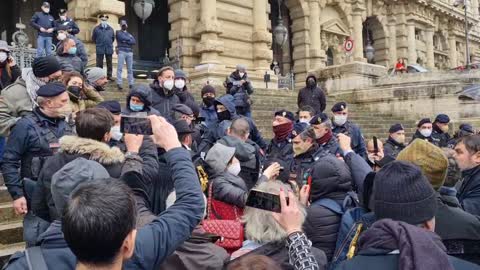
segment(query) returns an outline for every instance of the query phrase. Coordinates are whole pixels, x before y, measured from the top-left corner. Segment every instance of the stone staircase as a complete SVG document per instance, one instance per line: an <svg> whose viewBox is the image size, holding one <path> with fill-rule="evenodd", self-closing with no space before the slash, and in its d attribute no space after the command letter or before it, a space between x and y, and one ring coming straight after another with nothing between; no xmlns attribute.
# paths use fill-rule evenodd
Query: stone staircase
<svg viewBox="0 0 480 270"><path fill-rule="evenodd" d="M12 206L12 201L10 196L6 188L3 184L3 178L0 174L0 242L0 267L2 267L4 263L6 263L11 255L17 251L21 251L25 248L25 244L23 242L23 238L22 217L16 215Z"/></svg>

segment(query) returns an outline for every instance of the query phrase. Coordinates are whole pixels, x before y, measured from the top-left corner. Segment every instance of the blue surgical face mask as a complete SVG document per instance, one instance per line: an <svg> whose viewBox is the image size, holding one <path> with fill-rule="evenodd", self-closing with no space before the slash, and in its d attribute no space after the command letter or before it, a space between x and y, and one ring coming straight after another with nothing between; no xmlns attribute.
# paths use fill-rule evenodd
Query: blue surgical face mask
<svg viewBox="0 0 480 270"><path fill-rule="evenodd" d="M129 106L132 111L138 112L143 111L144 107L144 105L130 104L130 106Z"/></svg>
<svg viewBox="0 0 480 270"><path fill-rule="evenodd" d="M75 47L73 47L69 49L68 52L70 55L76 55L77 51L77 48Z"/></svg>

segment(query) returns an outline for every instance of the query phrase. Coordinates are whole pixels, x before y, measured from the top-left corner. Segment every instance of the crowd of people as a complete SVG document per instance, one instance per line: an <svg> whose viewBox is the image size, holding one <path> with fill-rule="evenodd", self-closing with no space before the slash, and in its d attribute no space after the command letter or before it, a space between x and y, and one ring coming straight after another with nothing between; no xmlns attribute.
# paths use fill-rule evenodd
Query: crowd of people
<svg viewBox="0 0 480 270"><path fill-rule="evenodd" d="M450 137L451 118L445 114L419 120L415 134L408 143L402 123L392 123L385 143L375 137L366 142L359 126L349 119L349 105L345 102L337 102L326 112L326 96L313 75L306 76L306 87L298 91L298 112L279 108L272 116L273 139L265 140L251 116L254 90L245 65L238 65L225 81L223 90L207 83L199 90L202 101L197 103L187 86L189 81L187 73L167 66L160 69L151 84L135 84L132 77L128 78L130 88L124 107L116 100L104 100L102 93L112 77L111 68L87 67L79 55L78 70L65 68L79 52L75 37L79 28L65 17L51 27L46 25L49 5L43 4L42 13L34 16L39 32L39 44L47 44L53 27L62 43L55 55L38 56L30 68L19 69L6 44L0 43L0 135L8 141L1 156L1 170L16 213L23 216L25 251L14 253L4 269L32 269L32 264L44 269L283 269L307 270L328 269L442 269L480 269L480 137L472 125L463 122ZM122 21L122 31L115 34L102 14L102 23L92 32L97 41L97 60L111 57L113 50L102 42L121 41L117 51L127 63L132 61L131 47L136 41L127 31L127 23ZM249 202L253 193L269 194L277 208L268 210ZM124 118L142 118L150 127L148 132L139 128L125 132ZM122 82L120 70L116 83L120 90Z"/></svg>

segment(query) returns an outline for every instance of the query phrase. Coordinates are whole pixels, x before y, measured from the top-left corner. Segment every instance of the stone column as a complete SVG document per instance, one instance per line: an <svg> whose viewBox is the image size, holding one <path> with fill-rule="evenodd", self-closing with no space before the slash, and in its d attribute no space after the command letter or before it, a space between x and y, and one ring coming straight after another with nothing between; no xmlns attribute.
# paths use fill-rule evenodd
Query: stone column
<svg viewBox="0 0 480 270"><path fill-rule="evenodd" d="M269 49L269 45L272 41L272 37L267 28L267 7L268 3L267 0L254 0L253 11L253 31L252 35L254 58L254 66L257 70L261 70L265 71L270 69L269 67L271 62L273 58L273 52Z"/></svg>
<svg viewBox="0 0 480 270"><path fill-rule="evenodd" d="M200 22L194 32L201 37L199 43L195 47L196 52L201 55L201 59L200 64L217 64L219 63L218 59L219 53L223 52L224 46L223 42L218 40L218 35L222 32L220 26L217 21L216 0L200 0Z"/></svg>
<svg viewBox="0 0 480 270"><path fill-rule="evenodd" d="M453 68L457 67L457 60L458 62L457 56L456 39L454 35L452 34L451 33L448 39L449 45L449 53L450 63L450 67Z"/></svg>
<svg viewBox="0 0 480 270"><path fill-rule="evenodd" d="M406 64L413 64L417 62L416 44L415 33L415 24L414 22L410 22L407 24L408 36L408 63Z"/></svg>
<svg viewBox="0 0 480 270"><path fill-rule="evenodd" d="M310 0L309 4L310 12L309 18L310 26L309 32L310 40L310 59L311 57L310 68L312 70L316 70L323 67L325 62L325 51L321 47L321 38L320 15L320 8L318 0Z"/></svg>
<svg viewBox="0 0 480 270"><path fill-rule="evenodd" d="M425 34L426 39L425 44L426 42L426 53L427 67L431 70L435 69L434 56L434 47L433 43L434 33L434 29L432 28L428 28L425 30L426 36Z"/></svg>
<svg viewBox="0 0 480 270"><path fill-rule="evenodd" d="M358 61L365 62L364 56L363 39L363 30L362 11L364 10L356 8L358 9L352 13L353 29L354 49L353 56L355 61Z"/></svg>
<svg viewBox="0 0 480 270"><path fill-rule="evenodd" d="M389 23L388 28L389 26L390 38L389 36L390 50L389 54L390 56L390 64L393 66L395 66L398 57L397 56L397 40L396 25L396 21L393 21Z"/></svg>

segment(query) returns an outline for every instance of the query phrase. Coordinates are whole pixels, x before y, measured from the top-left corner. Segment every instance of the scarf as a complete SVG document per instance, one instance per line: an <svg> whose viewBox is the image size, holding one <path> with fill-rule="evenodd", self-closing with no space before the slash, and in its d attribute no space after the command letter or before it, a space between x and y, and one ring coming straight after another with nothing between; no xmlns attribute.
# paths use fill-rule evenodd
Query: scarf
<svg viewBox="0 0 480 270"><path fill-rule="evenodd" d="M282 124L275 126L273 126L273 132L275 136L275 139L279 141L282 140L284 140L289 136L293 129L293 122L289 122L287 123Z"/></svg>
<svg viewBox="0 0 480 270"><path fill-rule="evenodd" d="M374 249L399 250L399 270L425 270L429 269L442 270L452 270L454 269L450 262L446 253L446 249L438 235L421 228L400 221L396 221L389 219L383 219L374 223L367 231L363 233L359 240L359 250L374 248Z"/></svg>
<svg viewBox="0 0 480 270"><path fill-rule="evenodd" d="M22 79L26 82L26 89L29 96L33 105L37 106L36 100L37 96L37 92L40 87L46 85L46 83L37 78L34 74L32 68L24 68L22 71L22 76L21 74Z"/></svg>
<svg viewBox="0 0 480 270"><path fill-rule="evenodd" d="M324 136L318 139L317 138L317 143L320 145L322 145L330 141L330 140L333 136L333 134L331 130L329 130Z"/></svg>

